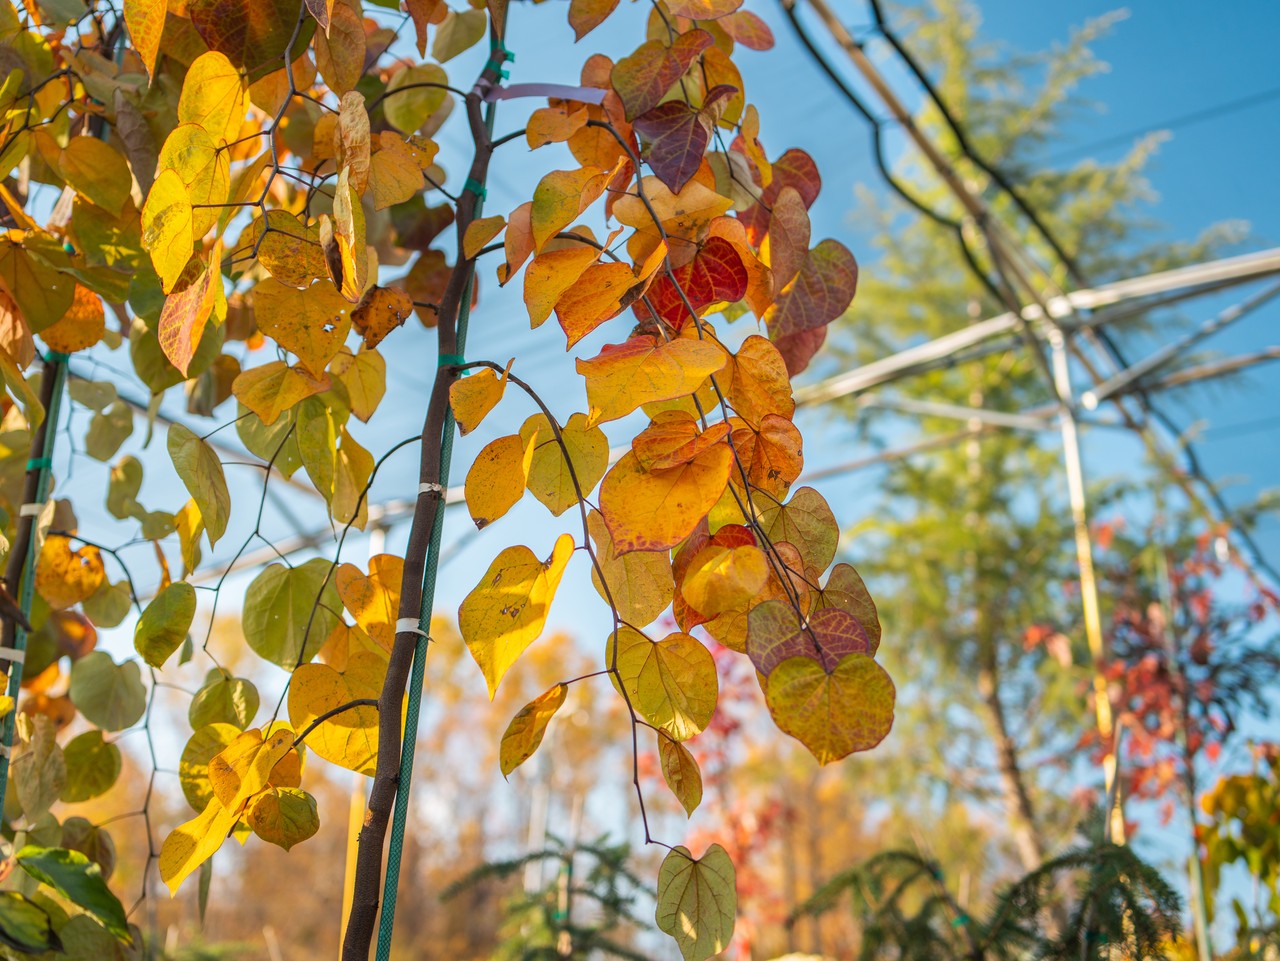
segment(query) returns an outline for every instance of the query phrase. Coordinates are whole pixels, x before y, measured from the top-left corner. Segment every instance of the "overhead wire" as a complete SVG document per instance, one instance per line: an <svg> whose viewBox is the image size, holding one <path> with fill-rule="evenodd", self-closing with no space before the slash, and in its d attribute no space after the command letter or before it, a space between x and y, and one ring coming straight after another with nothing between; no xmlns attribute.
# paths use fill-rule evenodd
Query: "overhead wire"
<svg viewBox="0 0 1280 961"><path fill-rule="evenodd" d="M1061 262L1074 283L1081 286L1088 286L1082 270L1044 221L999 168L981 156L923 68L886 22L878 0L868 0L872 10L876 32L894 49L937 109L967 159L984 172L1009 196ZM1166 413L1154 404L1145 390L1139 389L1132 392L1143 411L1163 425L1175 438L1186 459L1186 471L1203 489L1221 517L1235 529L1242 542L1248 547L1256 565L1280 584L1280 574L1270 564L1250 534L1238 520L1214 483L1205 473L1197 452L1186 438L1184 430ZM795 32L812 57L844 96L872 126L877 149L877 164L889 185L913 207L936 222L948 227L959 226L957 222L929 208L909 193L888 171L881 149L880 128L884 122L878 119L831 65L808 34L794 9L795 0L782 0L782 7ZM961 248L974 275L988 291L1002 301L1007 301L1007 296L977 264L960 228ZM1130 365L1112 336L1104 329L1091 333L1121 369ZM993 258L993 266L998 275L1004 273L998 258ZM1135 421L1135 429L1141 434L1142 429Z"/></svg>

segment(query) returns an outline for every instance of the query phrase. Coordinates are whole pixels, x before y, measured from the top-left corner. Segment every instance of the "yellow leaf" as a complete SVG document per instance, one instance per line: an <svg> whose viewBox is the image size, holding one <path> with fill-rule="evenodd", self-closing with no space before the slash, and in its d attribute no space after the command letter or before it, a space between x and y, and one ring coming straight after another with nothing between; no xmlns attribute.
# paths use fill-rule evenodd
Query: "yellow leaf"
<svg viewBox="0 0 1280 961"><path fill-rule="evenodd" d="M403 325L413 311L413 302L406 291L398 287L381 287L375 286L370 288L351 316L352 324L363 339L365 348L375 348L391 331Z"/></svg>
<svg viewBox="0 0 1280 961"><path fill-rule="evenodd" d="M520 435L509 435L496 439L483 448L469 470L465 482L465 498L473 521L480 530L504 515L521 499L525 489L538 435L536 431L527 441Z"/></svg>
<svg viewBox="0 0 1280 961"><path fill-rule="evenodd" d="M99 549L86 544L73 552L69 538L60 535L49 535L45 540L37 560L35 587L52 609L59 610L68 608L93 595L104 581L105 572Z"/></svg>
<svg viewBox="0 0 1280 961"><path fill-rule="evenodd" d="M779 663L768 676L765 693L768 706L778 728L801 741L822 765L856 752L869 750L879 744L891 729L894 715L895 690L891 678L878 663L866 654L847 654L829 674L820 661L805 657L793 657Z"/></svg>
<svg viewBox="0 0 1280 961"><path fill-rule="evenodd" d="M696 760L692 754L684 745L660 732L658 738L660 763L664 779L670 789L690 817L699 805L702 799L703 787L700 770Z"/></svg>
<svg viewBox="0 0 1280 961"><path fill-rule="evenodd" d="M239 813L227 809L215 798L211 798L200 815L174 829L165 839L159 858L159 872L171 895L175 895L182 882L219 849L239 819Z"/></svg>
<svg viewBox="0 0 1280 961"><path fill-rule="evenodd" d="M567 346L571 347L605 321L617 315L626 304L634 300L644 285L637 280L627 263L594 263L587 268L572 286L557 299L555 306L557 318L567 337Z"/></svg>
<svg viewBox="0 0 1280 961"><path fill-rule="evenodd" d="M331 503L331 513L334 520L340 524L349 524L363 531L368 518L368 501L367 488L376 463L373 455L351 437L344 425L339 432L339 441L335 461L334 491Z"/></svg>
<svg viewBox="0 0 1280 961"><path fill-rule="evenodd" d="M176 126L166 139L160 152L157 171L174 170L183 182L192 211L192 239L199 239L218 221L222 210L220 206L229 200L230 180L228 151L219 148L207 130L198 124L189 123ZM148 203L158 184L158 180L148 197Z"/></svg>
<svg viewBox="0 0 1280 961"><path fill-rule="evenodd" d="M599 506L612 537L615 550L622 555L635 550L649 551L668 550L683 541L715 505L727 486L733 462L732 450L724 443L705 451L687 463L666 470L646 472L633 452L627 452L605 476L601 489Z"/></svg>
<svg viewBox="0 0 1280 961"><path fill-rule="evenodd" d="M135 50L139 54L150 78L154 78L155 66L158 58L167 10L167 0L124 0L123 13L126 25Z"/></svg>
<svg viewBox="0 0 1280 961"><path fill-rule="evenodd" d="M178 123L192 123L202 126L215 142L222 141L230 143L236 140L245 115L245 84L240 74L223 53L212 51L200 55L192 63L184 80L178 106Z"/></svg>
<svg viewBox="0 0 1280 961"><path fill-rule="evenodd" d="M450 389L450 403L460 434L464 435L475 429L502 398L507 380L506 371L500 376L490 368L483 368L469 377L455 380Z"/></svg>
<svg viewBox="0 0 1280 961"><path fill-rule="evenodd" d="M327 390L330 385L329 375L314 376L302 368L290 367L283 361L275 361L244 371L237 376L232 386L233 395L247 408L258 415L264 425L269 426L275 422L282 412L288 410L306 398Z"/></svg>
<svg viewBox="0 0 1280 961"><path fill-rule="evenodd" d="M376 654L361 651L350 655L341 674L329 665L316 663L302 665L295 670L290 686L288 704L291 723L300 731L305 730L319 715L356 699L378 698L386 675L387 662ZM307 737L305 742L318 756L347 769L370 776L374 775L378 749L378 709L373 706L360 706L344 711L321 723Z"/></svg>
<svg viewBox="0 0 1280 961"><path fill-rule="evenodd" d="M415 134L442 105L448 95L447 87L448 77L444 70L436 64L424 63L410 66L397 72L387 85L383 106L383 113L388 123L405 135Z"/></svg>
<svg viewBox="0 0 1280 961"><path fill-rule="evenodd" d="M527 478L527 487L555 516L559 516L578 503L578 493L573 482L575 475L584 499L592 492L607 468L609 452L608 440L599 427L587 427L585 415L576 412L560 430L563 449L544 414L538 413L526 420L520 432L526 444L533 443L533 455Z"/></svg>
<svg viewBox="0 0 1280 961"><path fill-rule="evenodd" d="M573 538L563 533L556 541L552 554L545 562L538 559L528 547L520 546L506 548L499 554L475 589L465 599L459 609L459 628L469 650L484 674L491 699L503 677L523 651L541 634L552 601L574 548Z"/></svg>
<svg viewBox="0 0 1280 961"><path fill-rule="evenodd" d="M326 276L326 265L324 255L320 246L318 226L306 226L295 214L279 209L269 209L255 219L242 235L232 255L233 261L237 263L247 259L255 250L258 261L276 280L294 287L307 288L316 278Z"/></svg>
<svg viewBox="0 0 1280 961"><path fill-rule="evenodd" d="M466 259L474 259L483 248L505 228L506 222L504 217L497 215L474 220L469 224L464 235L463 246L464 255Z"/></svg>
<svg viewBox="0 0 1280 961"><path fill-rule="evenodd" d="M512 772L534 754L542 741L549 722L565 701L568 689L567 685L559 683L540 695L520 710L507 727L500 744L500 767L505 778Z"/></svg>
<svg viewBox="0 0 1280 961"><path fill-rule="evenodd" d="M334 358L342 346L351 327L352 305L326 281L320 279L305 291L282 284L273 279L264 279L253 290L254 313L259 329L297 356L302 367L316 377L322 376L330 360Z"/></svg>
<svg viewBox="0 0 1280 961"><path fill-rule="evenodd" d="M713 617L725 612L744 608L762 591L769 576L769 564L761 548L748 545L729 547L711 544L705 547L694 556L681 584L681 593L690 606L703 615Z"/></svg>
<svg viewBox="0 0 1280 961"><path fill-rule="evenodd" d="M380 554L370 558L368 576L353 564L345 563L338 568L334 580L338 595L361 629L388 653L392 648L395 638L395 624L398 617L401 582L404 571L404 559L390 554Z"/></svg>
<svg viewBox="0 0 1280 961"><path fill-rule="evenodd" d="M718 694L718 681L715 664L710 652L701 642L687 634L676 632L655 643L635 629L623 626L610 637L605 662L611 669L616 665L617 675L610 678L625 691L631 707L650 723L681 741L689 739L704 730L715 710Z"/></svg>
<svg viewBox="0 0 1280 961"><path fill-rule="evenodd" d="M386 362L375 349L366 348L353 355L344 349L330 364L330 374L338 379L345 388L352 413L360 420L367 423L376 410L386 391Z"/></svg>
<svg viewBox="0 0 1280 961"><path fill-rule="evenodd" d="M616 554L608 529L599 511L592 511L588 518L588 528L596 550L596 557L604 576L604 584L593 567L592 581L601 598L612 602L622 619L638 627L644 627L657 618L672 602L674 589L671 559L666 551L649 552L636 551L620 556Z"/></svg>
<svg viewBox="0 0 1280 961"><path fill-rule="evenodd" d="M56 323L42 331L40 336L50 349L62 353L72 353L90 348L101 340L105 331L105 317L103 305L98 295L83 285L76 284L72 305Z"/></svg>
<svg viewBox="0 0 1280 961"><path fill-rule="evenodd" d="M368 282L368 256L363 208L359 196L350 185L349 169L344 167L340 173L335 189L333 223L322 217L320 224L321 244L325 251L331 278L345 299L354 304L360 302Z"/></svg>
<svg viewBox="0 0 1280 961"><path fill-rule="evenodd" d="M375 210L380 210L408 201L423 190L426 184L422 167L415 158L413 150L393 132L383 131L378 134L379 149L370 158L370 182Z"/></svg>
<svg viewBox="0 0 1280 961"><path fill-rule="evenodd" d="M74 136L58 158L58 171L70 187L115 217L120 217L130 197L131 174L124 157L106 142L91 136Z"/></svg>
<svg viewBox="0 0 1280 961"><path fill-rule="evenodd" d="M584 210L600 196L613 172L594 166L586 166L577 170L551 172L544 176L535 189L530 216L531 226L535 249L540 251L550 239L565 228Z"/></svg>
<svg viewBox="0 0 1280 961"><path fill-rule="evenodd" d="M576 370L585 377L589 405L588 424L593 426L603 421L619 419L642 405L692 394L708 376L722 369L728 359L725 351L714 341L680 338L667 343L655 336L641 334L619 345L606 345L595 358L576 360Z"/></svg>
<svg viewBox="0 0 1280 961"><path fill-rule="evenodd" d="M367 51L367 45L362 18L357 11L358 7L345 2L333 4L328 29L317 34L314 41L315 62L319 73L335 94L341 95L355 88L362 75Z"/></svg>
<svg viewBox="0 0 1280 961"><path fill-rule="evenodd" d="M216 799L229 810L238 811L253 796L266 789L278 762L293 750L294 733L286 724L274 730L251 729L240 734L221 752L209 762L209 776Z"/></svg>
<svg viewBox="0 0 1280 961"><path fill-rule="evenodd" d="M167 169L160 172L152 186L141 214L142 240L143 247L150 252L153 266L166 293L172 290L191 256L194 242L193 225L193 212L186 185L176 170Z"/></svg>
<svg viewBox="0 0 1280 961"><path fill-rule="evenodd" d="M349 185L357 195L363 194L368 184L370 167L370 124L363 95L356 91L350 91L342 95L336 132L338 163L348 171Z"/></svg>

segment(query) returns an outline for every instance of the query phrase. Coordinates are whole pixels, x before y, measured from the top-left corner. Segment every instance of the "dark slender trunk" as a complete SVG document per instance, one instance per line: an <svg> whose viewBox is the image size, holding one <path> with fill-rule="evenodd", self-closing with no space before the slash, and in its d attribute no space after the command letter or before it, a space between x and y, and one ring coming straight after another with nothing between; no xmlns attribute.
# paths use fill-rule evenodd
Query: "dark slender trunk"
<svg viewBox="0 0 1280 961"><path fill-rule="evenodd" d="M457 201L456 232L459 257L438 309L438 367L421 436L420 485L435 485L418 494L406 551L398 618L418 620L422 603L423 575L440 499L447 481L441 469L442 443L449 407L449 388L457 376L454 364L443 360L457 354L458 313L474 272L474 260L462 260L463 237L475 214L478 192L464 188ZM351 910L343 945L343 961L366 961L379 913L384 849L388 823L400 783L402 703L419 635L412 631L397 633L379 700L379 750L374 779L359 839ZM498 68L491 59L464 103L476 148L467 183L484 185L493 148L481 115L484 94L498 81Z"/></svg>
<svg viewBox="0 0 1280 961"><path fill-rule="evenodd" d="M996 758L1003 796L1011 818L1011 827L1021 862L1027 871L1035 870L1045 861L1045 849L1038 827L1033 805L1021 766L1016 744L1009 730L1005 711L999 695L998 676L994 667L986 667L979 672L978 687L987 715L996 751Z"/></svg>

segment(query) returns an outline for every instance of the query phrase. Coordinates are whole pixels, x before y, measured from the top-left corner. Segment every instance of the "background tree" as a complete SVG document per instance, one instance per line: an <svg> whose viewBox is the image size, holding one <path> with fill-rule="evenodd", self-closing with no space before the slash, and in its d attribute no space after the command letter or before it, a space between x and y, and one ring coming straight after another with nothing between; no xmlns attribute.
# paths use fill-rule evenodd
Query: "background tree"
<svg viewBox="0 0 1280 961"><path fill-rule="evenodd" d="M565 525L550 547L504 546L458 609L459 632L491 696L539 634L568 567L606 601L612 628L592 670L561 676L515 715L498 746L504 775L535 753L552 718L578 686L609 677L626 712L637 806L646 842L654 842L638 775L639 738L655 740L666 782L688 812L698 806L700 772L686 746L715 714L717 677L712 653L688 631L699 625L756 667L771 718L826 763L876 746L892 726L894 685L874 657L880 634L865 586L847 564L831 569L839 525L820 493L791 489L804 464L790 386L855 293L857 263L838 240L811 242L809 216L821 179L803 150L765 152L734 53L771 47L770 30L738 0L656 2L626 56L585 56L579 85L504 85L513 56L506 0L453 8L437 0L294 0L94 0L0 3L0 194L7 229L0 242L7 534L5 648L10 666L4 745L19 735L6 814L22 883L2 903L5 935L29 948L99 957L156 937L153 874L173 893L192 885L204 915L214 855L229 837L291 849L318 834L317 760L373 778L357 836L343 955L390 954L454 437L477 429L514 387L524 424L490 440L467 469L464 500L477 529L498 522L528 491ZM545 401L506 355L467 359L467 333L482 257L502 285L520 279L532 328L555 316L586 389ZM727 945L735 921L734 865L717 844L697 853L664 843L655 921L695 961ZM51 807L103 796L124 765L114 734L140 730L150 771L135 811L147 842L132 926L106 881L106 834L70 835ZM418 447L407 549L354 564L342 552L370 522L372 485L400 451ZM237 576L261 567L243 592L242 644L288 676L274 705L215 653L211 634ZM436 367L430 390L388 380L384 354L412 313L436 335L420 366ZM490 168L518 162L521 140L544 171L530 200L497 216L483 211ZM185 748L157 737L158 701L196 669ZM414 433L376 453L362 424L388 405L423 417ZM327 535L306 535L274 493L285 485L322 503ZM574 0L567 17L577 40L601 26L618 3ZM452 177L437 160L449 115L467 143ZM92 410L81 451L60 441L66 408ZM190 816L172 827L157 799L177 796L163 772L175 769ZM121 624L133 628L134 656L118 659L95 640ZM496 132L500 102L546 99L507 132ZM135 427L135 406L144 411L147 434L116 460ZM670 604L678 630L645 633ZM156 508L178 480L190 499ZM248 465L253 481L230 483L227 468ZM630 450L614 460L603 424ZM96 460L97 486L70 470ZM27 383L40 339L40 380ZM162 430L168 457L147 450ZM182 385L185 411L164 403ZM292 536L311 556L280 549Z"/></svg>

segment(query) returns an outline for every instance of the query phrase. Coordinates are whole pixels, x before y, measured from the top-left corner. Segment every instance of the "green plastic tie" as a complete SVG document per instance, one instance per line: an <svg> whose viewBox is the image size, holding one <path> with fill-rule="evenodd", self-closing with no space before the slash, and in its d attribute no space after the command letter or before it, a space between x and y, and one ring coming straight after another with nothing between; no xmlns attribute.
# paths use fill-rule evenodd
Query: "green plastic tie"
<svg viewBox="0 0 1280 961"><path fill-rule="evenodd" d="M951 922L953 927L958 928L962 927L970 923L970 918L966 913L961 913Z"/></svg>
<svg viewBox="0 0 1280 961"><path fill-rule="evenodd" d="M52 467L52 461L50 457L42 457L29 459L26 466L26 471Z"/></svg>
<svg viewBox="0 0 1280 961"><path fill-rule="evenodd" d="M49 364L66 362L69 358L69 354L54 351L50 351L44 354L44 362Z"/></svg>
<svg viewBox="0 0 1280 961"><path fill-rule="evenodd" d="M481 200L487 199L487 190L483 184L473 178L468 178L464 185L464 191L471 191Z"/></svg>
<svg viewBox="0 0 1280 961"><path fill-rule="evenodd" d="M438 366L442 367L454 365L461 365L466 363L464 356L459 354L440 354L438 358Z"/></svg>

